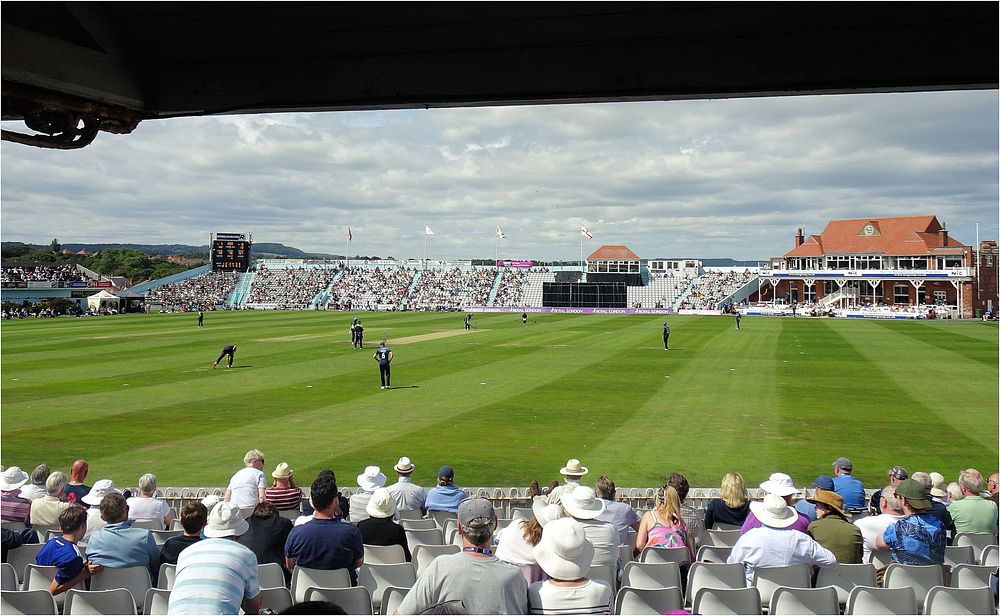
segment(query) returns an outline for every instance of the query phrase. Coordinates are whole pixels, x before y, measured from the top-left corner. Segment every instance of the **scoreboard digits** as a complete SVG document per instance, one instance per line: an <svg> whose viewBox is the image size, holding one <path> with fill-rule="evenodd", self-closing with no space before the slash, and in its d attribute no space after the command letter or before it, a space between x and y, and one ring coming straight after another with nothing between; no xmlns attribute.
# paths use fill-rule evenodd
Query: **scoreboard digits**
<svg viewBox="0 0 1000 616"><path fill-rule="evenodd" d="M234 271L245 272L249 269L250 241L246 240L245 234L226 234L218 233L212 243L212 271Z"/></svg>

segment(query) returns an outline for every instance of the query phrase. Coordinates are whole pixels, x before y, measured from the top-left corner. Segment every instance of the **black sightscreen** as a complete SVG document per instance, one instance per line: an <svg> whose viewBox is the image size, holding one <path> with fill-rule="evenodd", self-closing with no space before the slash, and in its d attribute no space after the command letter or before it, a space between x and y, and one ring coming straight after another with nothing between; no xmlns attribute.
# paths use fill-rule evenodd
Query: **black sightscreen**
<svg viewBox="0 0 1000 616"><path fill-rule="evenodd" d="M542 301L543 307L586 307L609 308L627 308L627 296L626 285L620 282L612 283L570 283L544 282L543 287L543 296Z"/></svg>

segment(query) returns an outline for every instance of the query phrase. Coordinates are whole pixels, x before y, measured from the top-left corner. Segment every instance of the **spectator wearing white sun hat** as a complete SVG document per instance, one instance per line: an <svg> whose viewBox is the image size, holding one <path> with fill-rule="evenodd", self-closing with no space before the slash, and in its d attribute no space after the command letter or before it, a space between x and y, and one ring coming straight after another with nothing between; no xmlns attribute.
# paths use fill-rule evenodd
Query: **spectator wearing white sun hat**
<svg viewBox="0 0 1000 616"><path fill-rule="evenodd" d="M549 494L547 500L549 504L559 503L562 494L571 491L576 487L581 485L581 478L589 472L589 469L581 464L580 460L576 459L569 459L564 467L560 469L560 473L564 478L564 484L553 489Z"/></svg>

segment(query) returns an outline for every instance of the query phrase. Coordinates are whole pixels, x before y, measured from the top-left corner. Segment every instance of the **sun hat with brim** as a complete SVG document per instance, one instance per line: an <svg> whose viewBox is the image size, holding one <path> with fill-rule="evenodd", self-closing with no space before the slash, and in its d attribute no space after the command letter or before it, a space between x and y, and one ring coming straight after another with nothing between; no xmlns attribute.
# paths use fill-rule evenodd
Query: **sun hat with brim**
<svg viewBox="0 0 1000 616"><path fill-rule="evenodd" d="M569 459L565 467L560 470L560 474L567 476L581 476L587 474L589 471L587 467L582 466L578 459Z"/></svg>
<svg viewBox="0 0 1000 616"><path fill-rule="evenodd" d="M562 518L551 522L546 526L541 539L533 551L537 563L549 577L562 580L574 580L586 576L590 569L595 551L593 544L587 539L583 526L571 518Z"/></svg>
<svg viewBox="0 0 1000 616"><path fill-rule="evenodd" d="M842 516L848 518L853 516L843 508L843 498L835 492L822 489L816 489L814 497L805 499L810 503L815 504L821 503L831 507Z"/></svg>
<svg viewBox="0 0 1000 616"><path fill-rule="evenodd" d="M396 465L394 466L394 470L399 473L409 473L414 470L414 466L409 458L404 456L400 458Z"/></svg>
<svg viewBox="0 0 1000 616"><path fill-rule="evenodd" d="M109 494L122 494L122 491L116 488L112 480L108 479L103 479L95 482L93 486L88 493L80 499L84 504L95 506L99 506L103 498Z"/></svg>
<svg viewBox="0 0 1000 616"><path fill-rule="evenodd" d="M394 497L388 489L382 488L377 488L370 499L366 506L367 513L373 518L383 519L392 517L396 511L396 503Z"/></svg>
<svg viewBox="0 0 1000 616"><path fill-rule="evenodd" d="M750 507L752 512L762 525L777 528L787 528L797 521L798 515L794 509L786 504L784 500L781 496L774 494L766 494L762 502L751 502Z"/></svg>
<svg viewBox="0 0 1000 616"><path fill-rule="evenodd" d="M533 514L543 528L550 522L563 517L563 508L558 504L547 504L545 497L536 497L533 501L532 506Z"/></svg>
<svg viewBox="0 0 1000 616"><path fill-rule="evenodd" d="M203 531L205 536L209 538L217 538L243 535L249 528L249 523L241 517L239 507L224 501L216 504L209 513L206 526Z"/></svg>
<svg viewBox="0 0 1000 616"><path fill-rule="evenodd" d="M773 473L768 480L760 484L760 489L767 493L783 497L793 495L798 493L789 475L782 473Z"/></svg>
<svg viewBox="0 0 1000 616"><path fill-rule="evenodd" d="M384 486L386 479L385 475L381 472L379 466L368 466L362 474L357 477L357 483L364 491L371 492L380 487Z"/></svg>
<svg viewBox="0 0 1000 616"><path fill-rule="evenodd" d="M202 498L201 503L210 511L215 505L219 503L222 499L217 495L212 494Z"/></svg>
<svg viewBox="0 0 1000 616"><path fill-rule="evenodd" d="M292 476L293 472L288 466L287 462L280 462L276 467L274 471L272 471L271 476L274 478L287 478Z"/></svg>
<svg viewBox="0 0 1000 616"><path fill-rule="evenodd" d="M932 481L932 486L930 490L930 495L937 497L947 497L947 481L942 474L935 472L931 472L929 475Z"/></svg>
<svg viewBox="0 0 1000 616"><path fill-rule="evenodd" d="M584 519L594 519L603 513L606 507L605 503L602 499L597 499L593 488L582 486L577 486L571 491L560 493L560 500L563 507L567 513L575 518Z"/></svg>
<svg viewBox="0 0 1000 616"><path fill-rule="evenodd" d="M931 504L927 496L927 492L923 484L913 479L907 479L900 482L896 487L895 495L905 497L910 506L914 509L919 510L930 508Z"/></svg>
<svg viewBox="0 0 1000 616"><path fill-rule="evenodd" d="M28 474L19 467L15 466L11 466L4 471L0 480L0 490L5 491L12 491L21 488L24 484L28 482L30 478Z"/></svg>

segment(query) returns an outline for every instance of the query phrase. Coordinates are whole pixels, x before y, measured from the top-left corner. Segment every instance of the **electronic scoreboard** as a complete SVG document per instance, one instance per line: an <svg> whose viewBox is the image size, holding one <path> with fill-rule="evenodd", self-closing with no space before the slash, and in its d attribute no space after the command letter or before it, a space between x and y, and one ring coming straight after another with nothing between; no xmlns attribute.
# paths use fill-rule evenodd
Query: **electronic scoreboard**
<svg viewBox="0 0 1000 616"><path fill-rule="evenodd" d="M249 269L251 241L247 234L233 233L216 233L212 242L211 254L213 271L234 271L245 272Z"/></svg>

